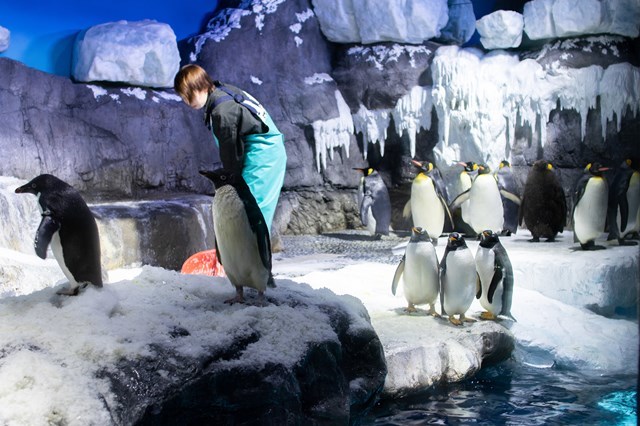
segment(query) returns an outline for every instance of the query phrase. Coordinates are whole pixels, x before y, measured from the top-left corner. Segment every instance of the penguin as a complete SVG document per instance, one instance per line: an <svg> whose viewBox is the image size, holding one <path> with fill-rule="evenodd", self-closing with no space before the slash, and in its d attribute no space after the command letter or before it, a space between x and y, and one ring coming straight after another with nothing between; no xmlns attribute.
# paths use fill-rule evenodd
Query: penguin
<svg viewBox="0 0 640 426"><path fill-rule="evenodd" d="M242 176L226 169L218 169L213 171L199 171L202 175L210 179L214 183L215 191L212 208L213 216L216 254L229 280L236 290L236 297L224 301L229 304L245 303L243 287L251 287L258 291L259 305L264 305L264 293L267 287L276 287L272 274L272 254L268 228L259 206Z"/></svg>
<svg viewBox="0 0 640 426"><path fill-rule="evenodd" d="M531 242L539 242L540 237L546 238L546 242L554 242L557 234L562 232L566 225L567 209L565 193L554 172L552 164L544 160L537 160L533 165L526 179L520 211L519 224L525 224L532 236Z"/></svg>
<svg viewBox="0 0 640 426"><path fill-rule="evenodd" d="M449 236L447 245L442 259L440 263L440 280L441 286L440 293L441 311L442 315L448 315L450 322L455 325L461 325L465 322L475 322L475 320L465 317L466 312L472 303L477 292L477 278L475 262L472 254L465 241L463 236L456 232L452 232ZM455 313L459 315L459 320L454 317Z"/></svg>
<svg viewBox="0 0 640 426"><path fill-rule="evenodd" d="M447 195L446 190L442 176L437 168L430 162L420 162L412 159L412 163L420 170L412 183L410 200L405 207L404 217L413 216L413 226L423 229L431 236L433 244L437 245L438 237L442 234L445 224L445 220L453 223L450 212L447 206Z"/></svg>
<svg viewBox="0 0 640 426"><path fill-rule="evenodd" d="M467 200L469 200L469 217L462 217L473 229L475 235L479 235L485 229L494 229L502 232L504 220L501 191L498 187L498 183L496 177L491 173L491 169L487 165L478 164L478 175L474 180L470 189L458 196L451 204L450 209L452 210L460 206ZM517 198L512 194L508 194L515 202Z"/></svg>
<svg viewBox="0 0 640 426"><path fill-rule="evenodd" d="M404 310L410 313L418 311L414 305L429 304L429 314L437 317L435 305L440 288L437 255L428 232L418 227L414 227L409 242L406 247L405 252L394 274L392 285L392 292L394 296L402 276L404 294L409 306Z"/></svg>
<svg viewBox="0 0 640 426"><path fill-rule="evenodd" d="M364 174L361 180L359 190L359 198L360 218L363 225L366 226L370 233L379 238L382 235L388 235L389 233L391 218L391 204L389 194L386 186L382 178L378 172L372 168L356 168Z"/></svg>
<svg viewBox="0 0 640 426"><path fill-rule="evenodd" d="M42 218L36 233L34 244L36 253L40 258L45 259L47 255L47 250L50 245L53 254L69 283L68 288L59 290L56 294L67 295L77 295L80 287L84 287L90 283L99 288L103 286L100 243L99 233L96 221L91 211L78 191L67 183L50 174L41 174L26 184L15 189L15 193L30 193L36 195Z"/></svg>
<svg viewBox="0 0 640 426"><path fill-rule="evenodd" d="M463 167L462 171L458 175L454 182L454 198L463 193L471 188L473 180L477 175L478 165L474 162L471 161L467 162L458 162L457 164ZM476 235L471 226L462 218L469 217L469 201L468 199L454 210L451 210L451 214L453 219L453 230L465 235Z"/></svg>
<svg viewBox="0 0 640 426"><path fill-rule="evenodd" d="M500 314L516 321L510 311L511 309L514 283L512 266L508 254L500 242L497 234L490 230L484 230L481 235L481 240L476 253L475 262L478 284L478 291L475 298L480 299L480 304L486 311L481 313L481 319L496 319Z"/></svg>
<svg viewBox="0 0 640 426"><path fill-rule="evenodd" d="M598 163L590 163L585 167L583 176L579 179L575 187L574 196L574 205L572 214L574 229L574 241L579 242L582 250L589 250L604 249L604 246L595 245L595 240L604 232L607 215L608 205L608 184L602 173L610 168L603 167Z"/></svg>
<svg viewBox="0 0 640 426"><path fill-rule="evenodd" d="M636 235L640 229L640 164L636 161L627 158L622 164L620 168L618 168L612 181L609 193L608 216L607 220L609 228L609 232L607 240L617 239L620 245L637 245L637 242L629 241L624 237Z"/></svg>
<svg viewBox="0 0 640 426"><path fill-rule="evenodd" d="M518 187L509 162L506 159L500 162L498 169L495 173L502 200L503 212L503 226L502 235L509 236L512 234L516 234L519 220L519 210L521 203Z"/></svg>

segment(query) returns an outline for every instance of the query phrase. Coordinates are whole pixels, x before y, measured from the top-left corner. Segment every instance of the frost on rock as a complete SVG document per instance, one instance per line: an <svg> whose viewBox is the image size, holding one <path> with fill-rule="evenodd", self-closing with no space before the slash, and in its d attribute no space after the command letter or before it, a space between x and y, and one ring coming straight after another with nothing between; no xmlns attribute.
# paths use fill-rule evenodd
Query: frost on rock
<svg viewBox="0 0 640 426"><path fill-rule="evenodd" d="M9 48L10 42L10 32L7 28L0 26L0 53L5 51Z"/></svg>
<svg viewBox="0 0 640 426"><path fill-rule="evenodd" d="M355 55L363 57L365 61L372 63L375 68L379 70L383 70L386 63L393 62L397 62L402 55L406 54L409 58L409 64L411 67L415 67L415 56L421 54L430 55L432 51L424 46L412 46L393 44L392 47L381 45L370 47L357 46L348 49L347 54L356 56Z"/></svg>
<svg viewBox="0 0 640 426"><path fill-rule="evenodd" d="M600 101L603 136L606 129L606 122L616 116L619 130L621 117L629 109L635 116L640 106L640 70L628 63L612 65L605 69L597 65L576 69L563 67L555 63L545 68L533 59L519 60L517 56L498 51L483 56L477 49L461 49L455 46L442 47L437 51L432 65L433 87L433 103L439 119L439 142L434 151L440 163L448 163L465 158L476 158L494 166L509 154L516 126L527 123L534 127L537 119L542 127L538 129L542 147L546 142L546 125L550 112L559 105L564 109L572 109L580 113L583 139L586 132L586 120L589 109L595 108L598 96Z"/></svg>
<svg viewBox="0 0 640 426"><path fill-rule="evenodd" d="M369 110L363 105L360 105L358 112L353 115L353 120L355 133L362 133L364 143L369 143L373 144L378 143L380 147L380 154L384 157L385 141L387 137L387 129L389 125L391 116L389 109ZM364 158L367 159L368 149L363 149Z"/></svg>
<svg viewBox="0 0 640 426"><path fill-rule="evenodd" d="M335 95L339 113L338 117L327 120L318 120L312 123L315 141L317 170L320 172L321 168L326 169L326 156L328 150L330 159L333 159L334 151L335 148L343 148L347 158L349 155L349 149L351 137L354 132L354 125L350 110L344 99L339 91L335 91Z"/></svg>

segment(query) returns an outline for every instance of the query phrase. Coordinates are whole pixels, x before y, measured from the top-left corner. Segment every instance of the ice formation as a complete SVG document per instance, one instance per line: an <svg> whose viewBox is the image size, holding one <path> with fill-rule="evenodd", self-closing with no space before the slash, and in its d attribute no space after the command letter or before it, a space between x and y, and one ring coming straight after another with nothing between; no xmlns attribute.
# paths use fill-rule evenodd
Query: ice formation
<svg viewBox="0 0 640 426"><path fill-rule="evenodd" d="M335 95L339 113L338 117L327 120L317 120L312 123L314 134L316 153L316 160L317 170L326 169L326 158L328 150L330 159L333 159L334 151L337 148L343 148L344 153L348 157L351 138L354 132L354 125L350 110L340 92L336 90Z"/></svg>
<svg viewBox="0 0 640 426"><path fill-rule="evenodd" d="M480 41L485 49L497 49L514 48L519 46L521 42L524 23L522 15L513 11L500 10L485 16L477 21L477 30L480 35Z"/></svg>
<svg viewBox="0 0 640 426"><path fill-rule="evenodd" d="M0 26L0 53L5 51L9 48L10 42L10 32L7 28Z"/></svg>

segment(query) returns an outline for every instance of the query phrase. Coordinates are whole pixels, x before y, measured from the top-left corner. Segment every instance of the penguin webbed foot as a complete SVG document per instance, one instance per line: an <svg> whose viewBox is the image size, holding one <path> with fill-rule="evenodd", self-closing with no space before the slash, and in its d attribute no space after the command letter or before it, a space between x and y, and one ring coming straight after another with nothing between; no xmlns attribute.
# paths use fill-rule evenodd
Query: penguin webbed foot
<svg viewBox="0 0 640 426"><path fill-rule="evenodd" d="M68 288L63 288L57 291L56 292L57 295L72 296L77 296L79 293L80 287L66 287Z"/></svg>
<svg viewBox="0 0 640 426"><path fill-rule="evenodd" d="M586 243L580 243L581 249L587 251L603 250L607 248L605 247L600 245L596 245L594 241L590 241Z"/></svg>
<svg viewBox="0 0 640 426"><path fill-rule="evenodd" d="M403 310L407 313L415 313L417 312L417 308L412 304L410 304Z"/></svg>
<svg viewBox="0 0 640 426"><path fill-rule="evenodd" d="M463 321L460 319L455 318L453 315L450 315L449 318L449 322L455 326L461 326L463 325Z"/></svg>
<svg viewBox="0 0 640 426"><path fill-rule="evenodd" d="M621 246L633 246L638 245L638 242L634 241L629 241L623 238L619 238L618 240L618 244Z"/></svg>
<svg viewBox="0 0 640 426"><path fill-rule="evenodd" d="M485 311L480 314L480 319L485 320L497 320L497 316L490 312L486 311Z"/></svg>
<svg viewBox="0 0 640 426"><path fill-rule="evenodd" d="M227 304L232 305L236 303L245 303L245 301L243 293L243 287L241 286L236 286L236 296L230 299L225 300L224 303Z"/></svg>
<svg viewBox="0 0 640 426"><path fill-rule="evenodd" d="M533 236L533 238L529 239L528 242L536 243L541 241L540 240L538 236Z"/></svg>

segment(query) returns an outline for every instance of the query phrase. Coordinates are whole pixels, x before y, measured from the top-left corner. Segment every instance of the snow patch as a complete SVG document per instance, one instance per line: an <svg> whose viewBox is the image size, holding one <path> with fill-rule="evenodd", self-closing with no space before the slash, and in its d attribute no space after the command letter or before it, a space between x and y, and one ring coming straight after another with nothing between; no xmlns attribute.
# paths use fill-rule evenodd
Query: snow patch
<svg viewBox="0 0 640 426"><path fill-rule="evenodd" d="M99 97L104 96L108 94L107 90L101 87L93 85L87 85L85 86L91 90L92 90L94 98L97 100Z"/></svg>
<svg viewBox="0 0 640 426"><path fill-rule="evenodd" d="M263 83L263 81L259 79L259 78L252 75L250 77L250 81L255 84L258 85L262 85Z"/></svg>
<svg viewBox="0 0 640 426"><path fill-rule="evenodd" d="M322 84L322 83L335 81L332 78L329 74L325 73L316 73L311 76L304 79L304 83L308 85Z"/></svg>
<svg viewBox="0 0 640 426"><path fill-rule="evenodd" d="M0 53L5 51L9 48L10 44L10 32L7 28L0 26Z"/></svg>
<svg viewBox="0 0 640 426"><path fill-rule="evenodd" d="M140 100L144 100L146 97L146 91L140 88L123 88L125 89L120 89L121 92L127 96L132 96Z"/></svg>

